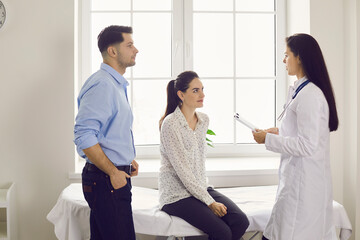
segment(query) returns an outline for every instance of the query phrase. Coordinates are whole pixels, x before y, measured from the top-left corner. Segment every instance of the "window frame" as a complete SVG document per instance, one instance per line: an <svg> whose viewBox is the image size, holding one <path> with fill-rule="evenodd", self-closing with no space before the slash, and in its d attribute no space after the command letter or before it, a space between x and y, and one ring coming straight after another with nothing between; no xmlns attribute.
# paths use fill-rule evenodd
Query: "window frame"
<svg viewBox="0 0 360 240"><path fill-rule="evenodd" d="M192 34L193 30L192 27L193 13L192 8L193 4L193 0L172 0L172 65L171 73L173 80L181 72L185 70L193 69L193 60L192 53L193 49ZM77 103L76 99L83 83L91 73L91 51L87 50L91 48L91 1L87 0L78 0L76 9L78 16L75 28L76 29L75 38L75 69L75 116L77 112ZM274 79L276 88L275 91L275 116L279 115L286 98L286 90L288 86L285 67L282 61L285 44L284 42L286 29L286 6L285 0L275 0L275 11L267 13L275 15L275 76L271 78ZM259 145L255 143L250 143L246 144L236 143L236 134L234 134L234 139L233 143L225 144L214 144L215 148L208 148L208 157L230 157L253 156L278 156L266 150L264 145ZM138 159L156 158L160 158L159 147L158 143L151 145L135 145ZM131 107L133 103L133 86L132 82L137 80L133 76L132 68L130 68L130 79ZM234 45L236 44L235 24L236 20L235 14L242 12L234 10ZM234 71L236 71L236 48L234 47ZM243 79L234 75L233 80L235 81L234 96L236 96L236 79ZM137 12L132 10L132 0L131 1L131 13ZM233 130L236 131L236 124L235 120ZM78 166L79 159L78 155L75 151L78 160L76 161ZM131 25L133 25L132 13L131 15ZM273 125L277 125L276 119ZM247 76L246 79L252 79ZM236 111L234 103L234 112ZM236 0L233 0L234 5ZM233 101L236 102L236 97Z"/></svg>

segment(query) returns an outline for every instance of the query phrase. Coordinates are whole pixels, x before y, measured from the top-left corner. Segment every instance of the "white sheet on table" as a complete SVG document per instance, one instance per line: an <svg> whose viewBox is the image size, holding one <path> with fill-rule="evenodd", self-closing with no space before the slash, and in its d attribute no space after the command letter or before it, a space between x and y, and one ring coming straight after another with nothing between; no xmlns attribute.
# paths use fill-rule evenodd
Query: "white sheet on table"
<svg viewBox="0 0 360 240"><path fill-rule="evenodd" d="M59 198L56 204L47 216L47 219L54 224L55 228L55 234L59 240L80 240L90 239L90 229L89 222L90 210L87 203L84 198L81 184L71 184L66 188L64 189Z"/></svg>
<svg viewBox="0 0 360 240"><path fill-rule="evenodd" d="M132 191L133 195L133 200L132 204L135 230L138 233L161 236L189 236L204 235L201 231L195 228L182 219L171 216L158 209L158 190L138 187L133 187ZM89 239L90 234L89 223L89 209L82 193L81 184L72 184L63 190L56 204L46 218L55 225L55 233L59 240L70 240ZM240 187L216 189L230 198L245 212L248 217L250 224L247 231L263 231L270 215L274 203L277 186L261 186L257 187ZM351 236L352 228L344 207L338 203L334 201L334 225L341 229L340 236L342 240L346 240Z"/></svg>

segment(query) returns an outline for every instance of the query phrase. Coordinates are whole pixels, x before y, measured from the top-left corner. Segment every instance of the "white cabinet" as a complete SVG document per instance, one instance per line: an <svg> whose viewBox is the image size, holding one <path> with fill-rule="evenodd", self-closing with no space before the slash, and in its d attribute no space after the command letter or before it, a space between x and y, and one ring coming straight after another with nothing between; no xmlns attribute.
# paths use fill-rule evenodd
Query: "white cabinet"
<svg viewBox="0 0 360 240"><path fill-rule="evenodd" d="M16 239L15 216L16 216L15 211L15 206L14 201L15 203L14 192L14 183L12 183L8 184L0 185L0 240L14 240Z"/></svg>

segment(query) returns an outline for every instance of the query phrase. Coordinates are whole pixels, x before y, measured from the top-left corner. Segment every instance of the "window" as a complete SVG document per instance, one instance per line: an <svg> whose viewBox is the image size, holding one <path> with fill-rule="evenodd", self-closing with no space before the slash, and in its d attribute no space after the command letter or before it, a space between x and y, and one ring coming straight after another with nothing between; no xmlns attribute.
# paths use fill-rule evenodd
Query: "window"
<svg viewBox="0 0 360 240"><path fill-rule="evenodd" d="M193 70L198 73L204 85L205 97L204 108L199 110L208 114L210 119L210 127L218 135L212 138L216 147L208 152L214 156L234 155L265 152L263 146L255 144L249 129L234 121L233 115L236 111L260 128L270 127L276 125L276 117L284 103L286 83L282 59L285 43L285 11L284 0L111 0L79 0L79 7L79 69L79 89L84 81L94 72L98 70L102 59L97 47L97 34L106 26L115 24L132 26L134 30L133 38L139 51L135 66L126 70L125 77L130 83L129 98L134 114L134 138L138 156L158 156L159 133L158 122L165 109L166 103L166 84L184 70Z"/></svg>

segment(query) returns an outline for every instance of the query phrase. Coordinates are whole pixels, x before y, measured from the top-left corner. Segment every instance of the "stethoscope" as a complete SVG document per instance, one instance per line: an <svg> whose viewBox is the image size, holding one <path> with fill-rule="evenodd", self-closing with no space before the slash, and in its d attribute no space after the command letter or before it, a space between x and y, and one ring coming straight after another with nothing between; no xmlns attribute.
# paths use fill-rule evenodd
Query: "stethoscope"
<svg viewBox="0 0 360 240"><path fill-rule="evenodd" d="M288 107L296 97L299 92L311 81L307 80L304 82L298 87L297 88L293 94L291 99L284 108L283 110L277 119L279 122L282 119L286 111L286 110Z"/></svg>

